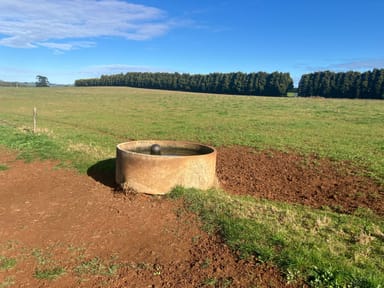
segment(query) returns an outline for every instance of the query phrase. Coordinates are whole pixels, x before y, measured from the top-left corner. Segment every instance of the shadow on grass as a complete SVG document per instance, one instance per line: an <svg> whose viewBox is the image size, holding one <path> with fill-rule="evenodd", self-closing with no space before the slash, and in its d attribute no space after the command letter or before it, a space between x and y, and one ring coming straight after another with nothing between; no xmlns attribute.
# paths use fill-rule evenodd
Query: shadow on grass
<svg viewBox="0 0 384 288"><path fill-rule="evenodd" d="M112 158L100 161L89 167L87 171L87 175L91 177L95 180L103 184L116 190L117 189L117 185L115 182L115 168L116 158Z"/></svg>

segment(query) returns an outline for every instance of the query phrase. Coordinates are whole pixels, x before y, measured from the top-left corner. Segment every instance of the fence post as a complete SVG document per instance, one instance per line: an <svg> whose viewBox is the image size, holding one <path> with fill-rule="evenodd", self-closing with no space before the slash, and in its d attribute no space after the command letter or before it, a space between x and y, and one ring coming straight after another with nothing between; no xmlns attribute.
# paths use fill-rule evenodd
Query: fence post
<svg viewBox="0 0 384 288"><path fill-rule="evenodd" d="M38 108L34 107L33 112L33 133L36 133L37 125L37 109Z"/></svg>

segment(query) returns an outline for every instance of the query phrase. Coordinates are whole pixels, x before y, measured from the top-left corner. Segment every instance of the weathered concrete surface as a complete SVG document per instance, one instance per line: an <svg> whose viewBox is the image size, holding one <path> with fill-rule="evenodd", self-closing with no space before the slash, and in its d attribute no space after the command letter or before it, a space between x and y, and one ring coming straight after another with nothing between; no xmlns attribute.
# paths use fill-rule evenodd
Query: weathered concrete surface
<svg viewBox="0 0 384 288"><path fill-rule="evenodd" d="M124 189L132 189L139 193L156 194L165 194L171 191L175 186L192 187L205 190L217 186L216 169L216 151L213 147L202 145L197 143L174 141L161 141L149 140L147 141L132 141L119 144L116 149L116 182L121 185ZM164 149L168 148L185 149L196 151L197 155L168 156L166 155L151 155L135 152L141 149L148 149L154 144L159 144Z"/></svg>

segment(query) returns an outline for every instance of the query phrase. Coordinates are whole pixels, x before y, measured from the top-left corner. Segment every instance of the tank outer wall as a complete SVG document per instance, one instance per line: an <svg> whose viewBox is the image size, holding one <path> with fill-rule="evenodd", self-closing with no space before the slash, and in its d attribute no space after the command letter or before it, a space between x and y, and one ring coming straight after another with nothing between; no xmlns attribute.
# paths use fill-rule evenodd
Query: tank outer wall
<svg viewBox="0 0 384 288"><path fill-rule="evenodd" d="M212 147L191 142L169 141L161 141L150 140L146 141L132 141L119 144L116 149L116 181L121 187L135 190L136 192L150 194L165 194L169 192L176 186L182 186L188 188L196 188L204 190L217 186L216 169L216 159L217 151ZM150 155L134 152L137 148L149 147L154 144L158 144L162 147L186 148L198 151L205 151L204 154L185 156L180 156Z"/></svg>

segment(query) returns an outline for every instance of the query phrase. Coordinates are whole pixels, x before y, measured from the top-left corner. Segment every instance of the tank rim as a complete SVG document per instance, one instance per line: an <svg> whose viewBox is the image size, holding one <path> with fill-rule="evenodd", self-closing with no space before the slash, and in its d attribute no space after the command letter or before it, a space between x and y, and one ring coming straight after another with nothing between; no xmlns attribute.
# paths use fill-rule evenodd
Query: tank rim
<svg viewBox="0 0 384 288"><path fill-rule="evenodd" d="M142 157L165 158L169 157L170 158L179 157L177 158L188 157L198 157L216 153L216 149L214 147L196 142L190 141L164 140L156 140L150 139L152 140L134 140L120 143L116 145L116 148L122 152L136 155L140 155ZM209 153L201 153L193 155L179 155L175 156L169 155L156 155L146 154L138 152L123 148L124 145L130 145L134 146L136 144L142 144L149 145L158 144L162 147L162 143L168 145L163 147L169 147L182 148L186 146L193 146L198 147L209 150ZM138 145L137 147L142 147Z"/></svg>

